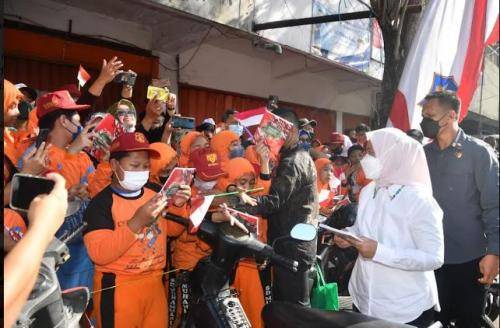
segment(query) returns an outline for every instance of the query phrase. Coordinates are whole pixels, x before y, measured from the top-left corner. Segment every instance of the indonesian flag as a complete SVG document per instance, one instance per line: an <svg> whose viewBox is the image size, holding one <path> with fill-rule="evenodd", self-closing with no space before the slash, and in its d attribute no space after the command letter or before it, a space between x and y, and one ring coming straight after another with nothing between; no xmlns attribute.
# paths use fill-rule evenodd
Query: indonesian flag
<svg viewBox="0 0 500 328"><path fill-rule="evenodd" d="M444 90L456 92L461 102L460 121L467 115L468 108L477 86L478 79L482 64L484 50L487 45L498 41L499 7L498 0L431 0L426 8L411 47L392 107L389 120L387 125L396 127L406 131L412 128L418 128L422 118L420 104L429 92Z"/></svg>
<svg viewBox="0 0 500 328"><path fill-rule="evenodd" d="M235 114L235 116L240 122L243 126L248 127L258 125L260 124L264 115L268 108L264 107L260 107L260 108L245 111Z"/></svg>
<svg viewBox="0 0 500 328"><path fill-rule="evenodd" d="M214 195L205 195L207 196L200 195L196 195L191 198L191 213L189 218L193 227L190 232L193 233L196 231L203 220L214 198Z"/></svg>
<svg viewBox="0 0 500 328"><path fill-rule="evenodd" d="M79 82L79 86L82 87L86 84L86 82L90 80L91 76L80 64L78 73L77 78Z"/></svg>

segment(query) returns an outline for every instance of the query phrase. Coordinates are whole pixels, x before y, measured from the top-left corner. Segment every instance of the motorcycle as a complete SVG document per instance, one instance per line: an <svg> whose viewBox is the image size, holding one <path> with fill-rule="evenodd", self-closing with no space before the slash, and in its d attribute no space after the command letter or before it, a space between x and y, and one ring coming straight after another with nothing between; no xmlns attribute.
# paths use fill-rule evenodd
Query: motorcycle
<svg viewBox="0 0 500 328"><path fill-rule="evenodd" d="M284 257L274 252L272 247L261 242L250 234L246 234L238 228L226 223L216 224L204 219L197 233L200 238L212 246L212 251L211 255L199 261L191 274L192 282L192 297L186 324L187 327L213 327L242 328L251 326L234 289L230 288L230 282L234 276L237 265L241 258L256 256L267 259L276 264L295 272L298 270L298 262ZM290 237L297 240L308 241L315 239L316 231L315 226L304 224L297 224L292 231ZM167 213L167 218L173 217Z"/></svg>
<svg viewBox="0 0 500 328"><path fill-rule="evenodd" d="M82 226L66 237L60 239L54 238L49 245L44 255L35 285L30 294L27 301L13 327L16 328L26 328L30 327L45 328L68 328L79 327L79 321L84 313L90 299L90 293L87 287L79 287L61 291L56 272L61 265L68 261L70 257L67 243L81 233L85 225Z"/></svg>
<svg viewBox="0 0 500 328"><path fill-rule="evenodd" d="M188 314L186 327L193 328L199 327L216 328L251 328L251 325L242 307L235 290L229 287L239 260L245 257L254 256L268 259L276 265L280 265L293 271L297 271L298 263L291 259L285 258L275 253L272 247L261 242L228 223L222 223L216 224L206 220L199 226L198 236L212 246L213 251L211 255L199 261L192 273L192 296ZM374 327L401 328L410 326L384 321L349 311L330 312L307 308L296 305L280 302L273 302L265 306L263 313L263 317L266 327L334 327ZM312 241L316 236L316 228L309 224L297 224L292 230L288 238L304 241ZM182 223L183 219L167 214L167 218L174 218L175 222ZM302 314L306 315L299 319Z"/></svg>

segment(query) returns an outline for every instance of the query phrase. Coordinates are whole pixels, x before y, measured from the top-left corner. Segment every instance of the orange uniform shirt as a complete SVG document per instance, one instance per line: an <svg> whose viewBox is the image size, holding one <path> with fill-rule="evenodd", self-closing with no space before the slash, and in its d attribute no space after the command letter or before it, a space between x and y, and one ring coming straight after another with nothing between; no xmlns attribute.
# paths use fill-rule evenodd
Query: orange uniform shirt
<svg viewBox="0 0 500 328"><path fill-rule="evenodd" d="M85 214L84 221L88 223L84 233L84 242L91 260L95 263L95 271L128 275L141 274L163 269L166 262L166 251L167 221L161 218L149 227L144 227L141 233L137 235L128 227L127 223L139 208L157 193L151 189L144 187L139 195L135 197L126 197L119 195L109 185L91 201Z"/></svg>
<svg viewBox="0 0 500 328"><path fill-rule="evenodd" d="M88 226L84 232L84 241L91 259L96 265L96 270L102 272L108 272L127 275L146 273L162 270L166 263L166 236L179 235L183 230L183 226L172 221L160 218L152 225L143 229L141 233L136 235L127 225L127 221L131 219L137 210L159 191L158 185L147 184L143 189L140 195L136 197L124 197L114 191L109 185L93 198L86 211L84 219ZM186 211L185 207L178 208L174 206L168 208L167 212L180 215Z"/></svg>
<svg viewBox="0 0 500 328"><path fill-rule="evenodd" d="M50 169L62 175L66 180L66 187L68 188L81 183L88 183L95 171L93 164L87 154L83 152L76 154L70 154L65 150L52 145L48 151L49 163Z"/></svg>
<svg viewBox="0 0 500 328"><path fill-rule="evenodd" d="M49 160L48 164L49 170L61 174L66 180L66 188L68 189L75 185L85 183L83 184L88 184L91 179L92 181L95 170L91 160L86 153L80 152L77 154L72 154L61 148L51 145L48 151L48 158ZM31 147L35 147L32 143L20 157L17 163L18 168L22 169L22 159Z"/></svg>

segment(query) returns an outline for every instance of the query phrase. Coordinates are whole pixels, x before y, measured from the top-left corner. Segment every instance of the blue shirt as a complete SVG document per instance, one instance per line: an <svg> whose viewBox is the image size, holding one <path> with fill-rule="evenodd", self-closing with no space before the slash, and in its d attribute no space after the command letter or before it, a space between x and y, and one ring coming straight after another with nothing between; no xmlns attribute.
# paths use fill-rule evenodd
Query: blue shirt
<svg viewBox="0 0 500 328"><path fill-rule="evenodd" d="M461 128L454 141L448 148L441 150L436 140L424 147L430 172L434 196L444 213L443 223L445 247L445 264L455 264L464 263L488 254L499 255L499 186L498 182L499 166L498 160L491 148L487 144L480 140L465 134Z"/></svg>

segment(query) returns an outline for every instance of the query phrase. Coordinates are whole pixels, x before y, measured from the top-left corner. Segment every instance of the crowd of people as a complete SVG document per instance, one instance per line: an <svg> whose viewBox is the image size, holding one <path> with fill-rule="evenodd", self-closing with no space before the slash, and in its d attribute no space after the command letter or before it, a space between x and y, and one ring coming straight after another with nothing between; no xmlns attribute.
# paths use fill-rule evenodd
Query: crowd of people
<svg viewBox="0 0 500 328"><path fill-rule="evenodd" d="M421 129L405 132L390 128L371 131L367 124L359 124L355 129L331 133L329 140L318 140L315 135L316 121L297 117L293 111L276 106L267 109L293 125L279 153L274 155L264 141L255 142L248 130L239 122L235 108L226 110L219 123L208 117L193 129L173 128L172 118L178 115L176 97L171 93L165 102L152 97L141 112L131 101L133 87L124 83L120 99L106 110L94 106L103 90L126 65L116 57L103 62L100 74L90 87L81 90L71 85L47 93L4 80L4 203L5 326L11 326L35 283L41 257L51 238L69 225L69 217L85 225L82 236L68 244L72 258L59 269L58 275L62 290L83 285L95 293L86 315L98 327L175 327L181 325L189 310L190 274L200 259L210 255L212 249L185 225L166 219L168 213L189 220L193 196L240 191L238 196L219 197L204 219L218 223L228 221L245 229L227 209L225 203L260 218L257 239L270 244L288 234L296 223L314 224L331 217L338 208L348 203L358 203L357 221L347 229L360 239L335 236L334 243L342 248L354 247L359 253L349 284L355 312L425 328L438 318L444 325L454 320L457 327L479 327L484 303L484 285L491 284L498 272L498 157L489 145L465 134L458 124L459 102L453 93L439 92L428 95L423 104ZM275 244L278 253L300 263L296 273L277 266L272 267L272 299L310 306L310 292L314 282L310 271L315 261L318 241L301 241L290 239ZM232 285L237 290L244 309L253 327L263 327L261 312L268 299L267 286L262 276L271 276L271 267L249 258L239 263ZM46 177L56 182L53 192L34 199L27 213L10 208L11 179L16 172ZM110 113L124 132L102 148L103 155L98 157L90 151L96 136L94 128ZM159 191L175 167L196 168L192 185L179 185L172 201Z"/></svg>

